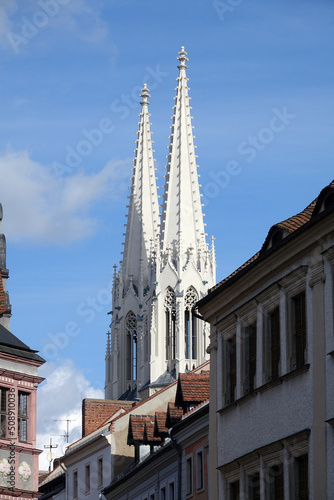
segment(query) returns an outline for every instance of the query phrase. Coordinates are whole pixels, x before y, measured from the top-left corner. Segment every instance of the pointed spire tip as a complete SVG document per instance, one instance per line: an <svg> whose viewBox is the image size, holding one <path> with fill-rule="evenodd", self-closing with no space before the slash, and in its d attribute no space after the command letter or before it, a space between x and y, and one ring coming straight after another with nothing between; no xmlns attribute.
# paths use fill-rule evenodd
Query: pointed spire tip
<svg viewBox="0 0 334 500"><path fill-rule="evenodd" d="M180 65L178 65L178 69L187 69L186 61L190 61L189 60L187 56L187 53L184 48L184 46L182 46L181 49L180 53L179 51L179 56L176 58L180 61Z"/></svg>
<svg viewBox="0 0 334 500"><path fill-rule="evenodd" d="M147 85L146 82L141 90L140 98L141 96L142 100L140 103L142 106L146 104L149 105L148 98L151 97L149 93L149 88L148 90Z"/></svg>

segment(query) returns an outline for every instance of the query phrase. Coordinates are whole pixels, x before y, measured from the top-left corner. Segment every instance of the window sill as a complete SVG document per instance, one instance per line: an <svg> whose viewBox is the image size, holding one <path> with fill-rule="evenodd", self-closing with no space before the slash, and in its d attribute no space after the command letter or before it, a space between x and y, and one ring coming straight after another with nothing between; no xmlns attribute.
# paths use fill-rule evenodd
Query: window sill
<svg viewBox="0 0 334 500"><path fill-rule="evenodd" d="M259 393L262 393L272 388L281 384L286 381L296 377L308 371L310 367L310 364L306 364L301 367L293 370L281 376L274 380L270 381L259 387L254 389L253 391L245 395L223 407L216 412L221 414L226 413L230 411L254 397Z"/></svg>

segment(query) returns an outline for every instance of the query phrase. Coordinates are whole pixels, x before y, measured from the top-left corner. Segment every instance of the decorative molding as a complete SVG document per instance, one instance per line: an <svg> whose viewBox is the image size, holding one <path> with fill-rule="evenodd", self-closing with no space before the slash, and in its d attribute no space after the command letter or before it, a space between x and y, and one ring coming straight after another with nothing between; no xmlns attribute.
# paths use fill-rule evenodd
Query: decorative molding
<svg viewBox="0 0 334 500"><path fill-rule="evenodd" d="M280 280L277 283L285 289L287 293L292 294L302 288L304 284L303 281L305 280L308 269L308 266L302 265L288 274Z"/></svg>
<svg viewBox="0 0 334 500"><path fill-rule="evenodd" d="M322 261L317 263L311 267L311 272L312 272L310 281L309 282L309 286L312 288L317 284L322 282L323 284L326 280L326 276L324 272L324 268L323 263Z"/></svg>

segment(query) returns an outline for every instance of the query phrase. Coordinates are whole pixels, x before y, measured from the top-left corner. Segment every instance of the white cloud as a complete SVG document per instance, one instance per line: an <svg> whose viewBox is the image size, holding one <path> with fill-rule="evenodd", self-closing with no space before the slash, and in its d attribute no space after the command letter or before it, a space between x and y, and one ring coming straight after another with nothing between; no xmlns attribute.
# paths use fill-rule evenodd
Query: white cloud
<svg viewBox="0 0 334 500"><path fill-rule="evenodd" d="M0 5L0 41L2 45L6 46L10 45L16 54L24 51L32 40L37 41L42 33L47 34L48 31L54 29L63 33L67 32L70 36L92 44L97 44L105 42L109 34L108 24L102 18L98 8L98 1L92 8L86 0L68 0L65 2L58 2L58 0L40 0L33 2L28 2L18 5L16 0L1 0Z"/></svg>
<svg viewBox="0 0 334 500"><path fill-rule="evenodd" d="M109 162L100 172L88 175L81 171L76 172L75 175L58 178L54 175L52 168L44 166L32 160L27 152L17 152L9 151L0 156L0 198L4 211L4 233L13 241L66 245L78 240L91 237L97 230L99 222L98 217L93 213L94 203L100 202L104 197L110 198L117 195L119 191L119 182L127 176L130 170L130 161Z"/></svg>
<svg viewBox="0 0 334 500"><path fill-rule="evenodd" d="M37 404L37 448L43 450L39 460L41 470L47 470L49 465L47 458L50 449L44 449L44 445L48 445L51 437L53 445L57 444L58 446L53 452L57 458L64 453L66 442L65 436L67 428L67 420L70 420L69 424L70 444L81 437L81 424L82 422L81 411L82 398L104 398L103 390L94 388L81 371L77 369L71 360L65 360L62 364L57 366L52 363L47 363L39 369L39 375L46 378L46 379L38 389Z"/></svg>
<svg viewBox="0 0 334 500"><path fill-rule="evenodd" d="M14 14L17 9L17 5L15 0L3 0L0 4L0 40L8 42L6 38L11 29L12 24L11 23L11 15Z"/></svg>

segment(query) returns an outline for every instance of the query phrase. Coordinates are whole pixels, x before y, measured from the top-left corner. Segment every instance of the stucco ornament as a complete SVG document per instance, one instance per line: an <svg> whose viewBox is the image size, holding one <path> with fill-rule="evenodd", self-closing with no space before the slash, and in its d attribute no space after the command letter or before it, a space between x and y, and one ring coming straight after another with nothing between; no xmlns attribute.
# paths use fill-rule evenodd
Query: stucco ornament
<svg viewBox="0 0 334 500"><path fill-rule="evenodd" d="M7 459L5 458L1 460L0 461L0 476L7 477L10 473L10 465Z"/></svg>
<svg viewBox="0 0 334 500"><path fill-rule="evenodd" d="M27 481L30 478L31 474L31 469L28 463L24 461L20 464L18 471L20 476L20 477L23 481Z"/></svg>

